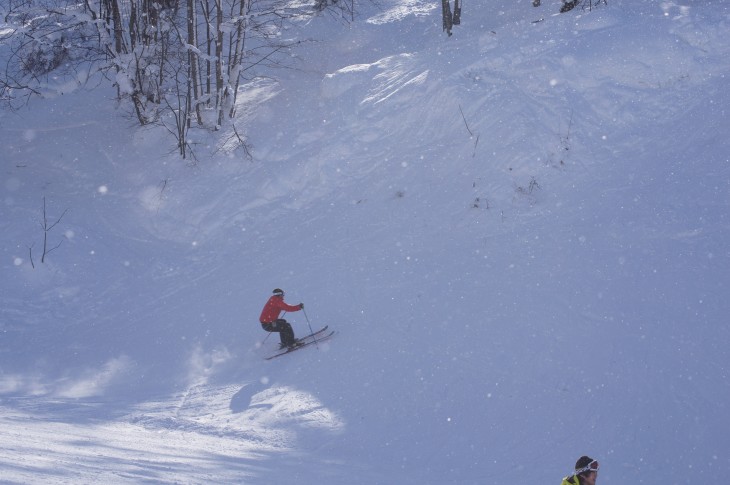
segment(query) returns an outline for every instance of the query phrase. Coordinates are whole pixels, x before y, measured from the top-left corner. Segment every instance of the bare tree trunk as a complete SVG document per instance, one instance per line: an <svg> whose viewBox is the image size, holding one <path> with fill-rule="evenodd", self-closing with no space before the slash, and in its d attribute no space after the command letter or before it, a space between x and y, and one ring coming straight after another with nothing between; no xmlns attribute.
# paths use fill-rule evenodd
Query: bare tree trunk
<svg viewBox="0 0 730 485"><path fill-rule="evenodd" d="M187 31L188 35L188 58L190 73L188 84L188 103L190 107L194 105L198 124L203 125L200 109L199 99L200 95L198 72L198 57L197 52L192 48L197 48L197 31L195 5L194 0L187 0L187 6L188 12L187 19L188 27ZM188 128L190 125L190 118L188 118Z"/></svg>
<svg viewBox="0 0 730 485"><path fill-rule="evenodd" d="M145 28L142 33L143 42L145 45L149 45L156 39L159 32L159 15L158 6L159 4L152 0L142 0L142 9L143 11Z"/></svg>
<svg viewBox="0 0 730 485"><path fill-rule="evenodd" d="M206 104L210 107L211 83L211 60L213 39L210 29L210 5L208 0L201 0L202 11L206 28L206 59L205 63L206 67L205 92L207 99Z"/></svg>
<svg viewBox="0 0 730 485"><path fill-rule="evenodd" d="M563 5L561 6L560 13L564 13L571 10L577 6L579 4L580 0L563 0Z"/></svg>
<svg viewBox="0 0 730 485"><path fill-rule="evenodd" d="M216 73L216 108L218 112L217 123L217 127L221 126L223 122L224 102L224 90L223 67L223 46L224 36L222 27L223 21L223 9L221 0L215 0L216 6L216 36L215 55L216 63L215 67Z"/></svg>
<svg viewBox="0 0 730 485"><path fill-rule="evenodd" d="M246 18L243 13L246 13L246 0L240 0L239 15L239 20L237 24L235 47L230 65L231 71L229 77L230 80L236 80L233 84L233 91L231 107L228 117L233 118L235 114L237 95L240 82L240 75L243 59L243 52L245 44L246 28Z"/></svg>
<svg viewBox="0 0 730 485"><path fill-rule="evenodd" d="M114 29L115 49L115 53L119 54L122 53L126 53L123 36L124 30L122 23L122 19L119 6L118 0L110 0L110 4L112 15Z"/></svg>
<svg viewBox="0 0 730 485"><path fill-rule="evenodd" d="M449 36L453 35L452 34L453 19L450 5L449 0L442 0L442 12L443 30L446 31Z"/></svg>
<svg viewBox="0 0 730 485"><path fill-rule="evenodd" d="M139 29L137 24L138 20L137 9L137 5L136 0L132 0L130 3L129 31L130 43L130 50L133 52L137 44Z"/></svg>

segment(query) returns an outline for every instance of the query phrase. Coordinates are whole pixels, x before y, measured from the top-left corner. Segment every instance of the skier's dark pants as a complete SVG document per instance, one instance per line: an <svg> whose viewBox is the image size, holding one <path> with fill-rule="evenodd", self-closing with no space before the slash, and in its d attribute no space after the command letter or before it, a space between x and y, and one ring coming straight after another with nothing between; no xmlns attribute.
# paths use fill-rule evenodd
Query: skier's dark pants
<svg viewBox="0 0 730 485"><path fill-rule="evenodd" d="M279 332L282 346L292 346L295 342L295 338L293 330L290 324L284 319L278 319L274 322L262 322L261 324L263 329L269 332Z"/></svg>

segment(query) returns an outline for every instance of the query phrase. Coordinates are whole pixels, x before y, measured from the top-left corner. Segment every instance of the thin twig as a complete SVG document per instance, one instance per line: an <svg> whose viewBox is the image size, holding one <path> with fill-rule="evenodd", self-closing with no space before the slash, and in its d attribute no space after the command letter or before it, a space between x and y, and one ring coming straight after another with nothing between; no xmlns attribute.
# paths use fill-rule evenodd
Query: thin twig
<svg viewBox="0 0 730 485"><path fill-rule="evenodd" d="M46 208L46 199L47 198L43 197L43 221L41 225L43 229L44 233L43 251L41 261L44 264L46 255L59 247L63 241L62 240L54 247L50 249L47 249L47 241L48 233L61 221L64 216L68 211L66 208L56 221L49 226L47 217Z"/></svg>
<svg viewBox="0 0 730 485"><path fill-rule="evenodd" d="M459 109L460 111L464 122L467 130L469 132L470 136L474 136L468 125L467 121L463 112L461 105L459 105Z"/></svg>

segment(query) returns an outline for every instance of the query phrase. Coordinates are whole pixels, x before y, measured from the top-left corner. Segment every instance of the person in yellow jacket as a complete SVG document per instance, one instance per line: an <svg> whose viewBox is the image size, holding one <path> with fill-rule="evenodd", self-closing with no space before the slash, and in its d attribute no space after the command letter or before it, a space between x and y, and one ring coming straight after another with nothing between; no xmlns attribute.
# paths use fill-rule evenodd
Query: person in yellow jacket
<svg viewBox="0 0 730 485"><path fill-rule="evenodd" d="M596 485L596 482L599 469L599 465L598 461L587 456L581 456L576 463L574 473L564 478L561 485Z"/></svg>

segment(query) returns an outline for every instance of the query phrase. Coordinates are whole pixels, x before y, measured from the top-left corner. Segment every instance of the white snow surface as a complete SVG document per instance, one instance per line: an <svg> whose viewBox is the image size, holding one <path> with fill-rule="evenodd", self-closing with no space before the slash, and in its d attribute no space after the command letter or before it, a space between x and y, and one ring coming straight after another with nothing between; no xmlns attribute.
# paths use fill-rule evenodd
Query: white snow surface
<svg viewBox="0 0 730 485"><path fill-rule="evenodd" d="M83 89L78 82L58 85L20 111L0 111L0 452L0 483L454 484L558 483L583 453L601 461L598 483L682 484L720 482L730 475L730 297L730 5L724 1L608 1L608 5L558 15L558 0L533 8L530 1L465 2L462 21L451 38L442 33L439 4L410 0L385 0L378 9L362 4L360 19L349 25L326 15L300 27L300 37L321 40L299 49L300 69L277 72L278 80L252 83L238 122L248 133L254 160L225 148L226 133L196 134L197 162L179 160L171 136L161 127L138 128L109 88ZM285 288L289 303L305 302L305 312L287 314L298 336L328 323L338 334L328 343L265 362L277 345L258 325L259 312L274 287ZM41 264L43 197L50 222L49 247L61 243Z"/></svg>

